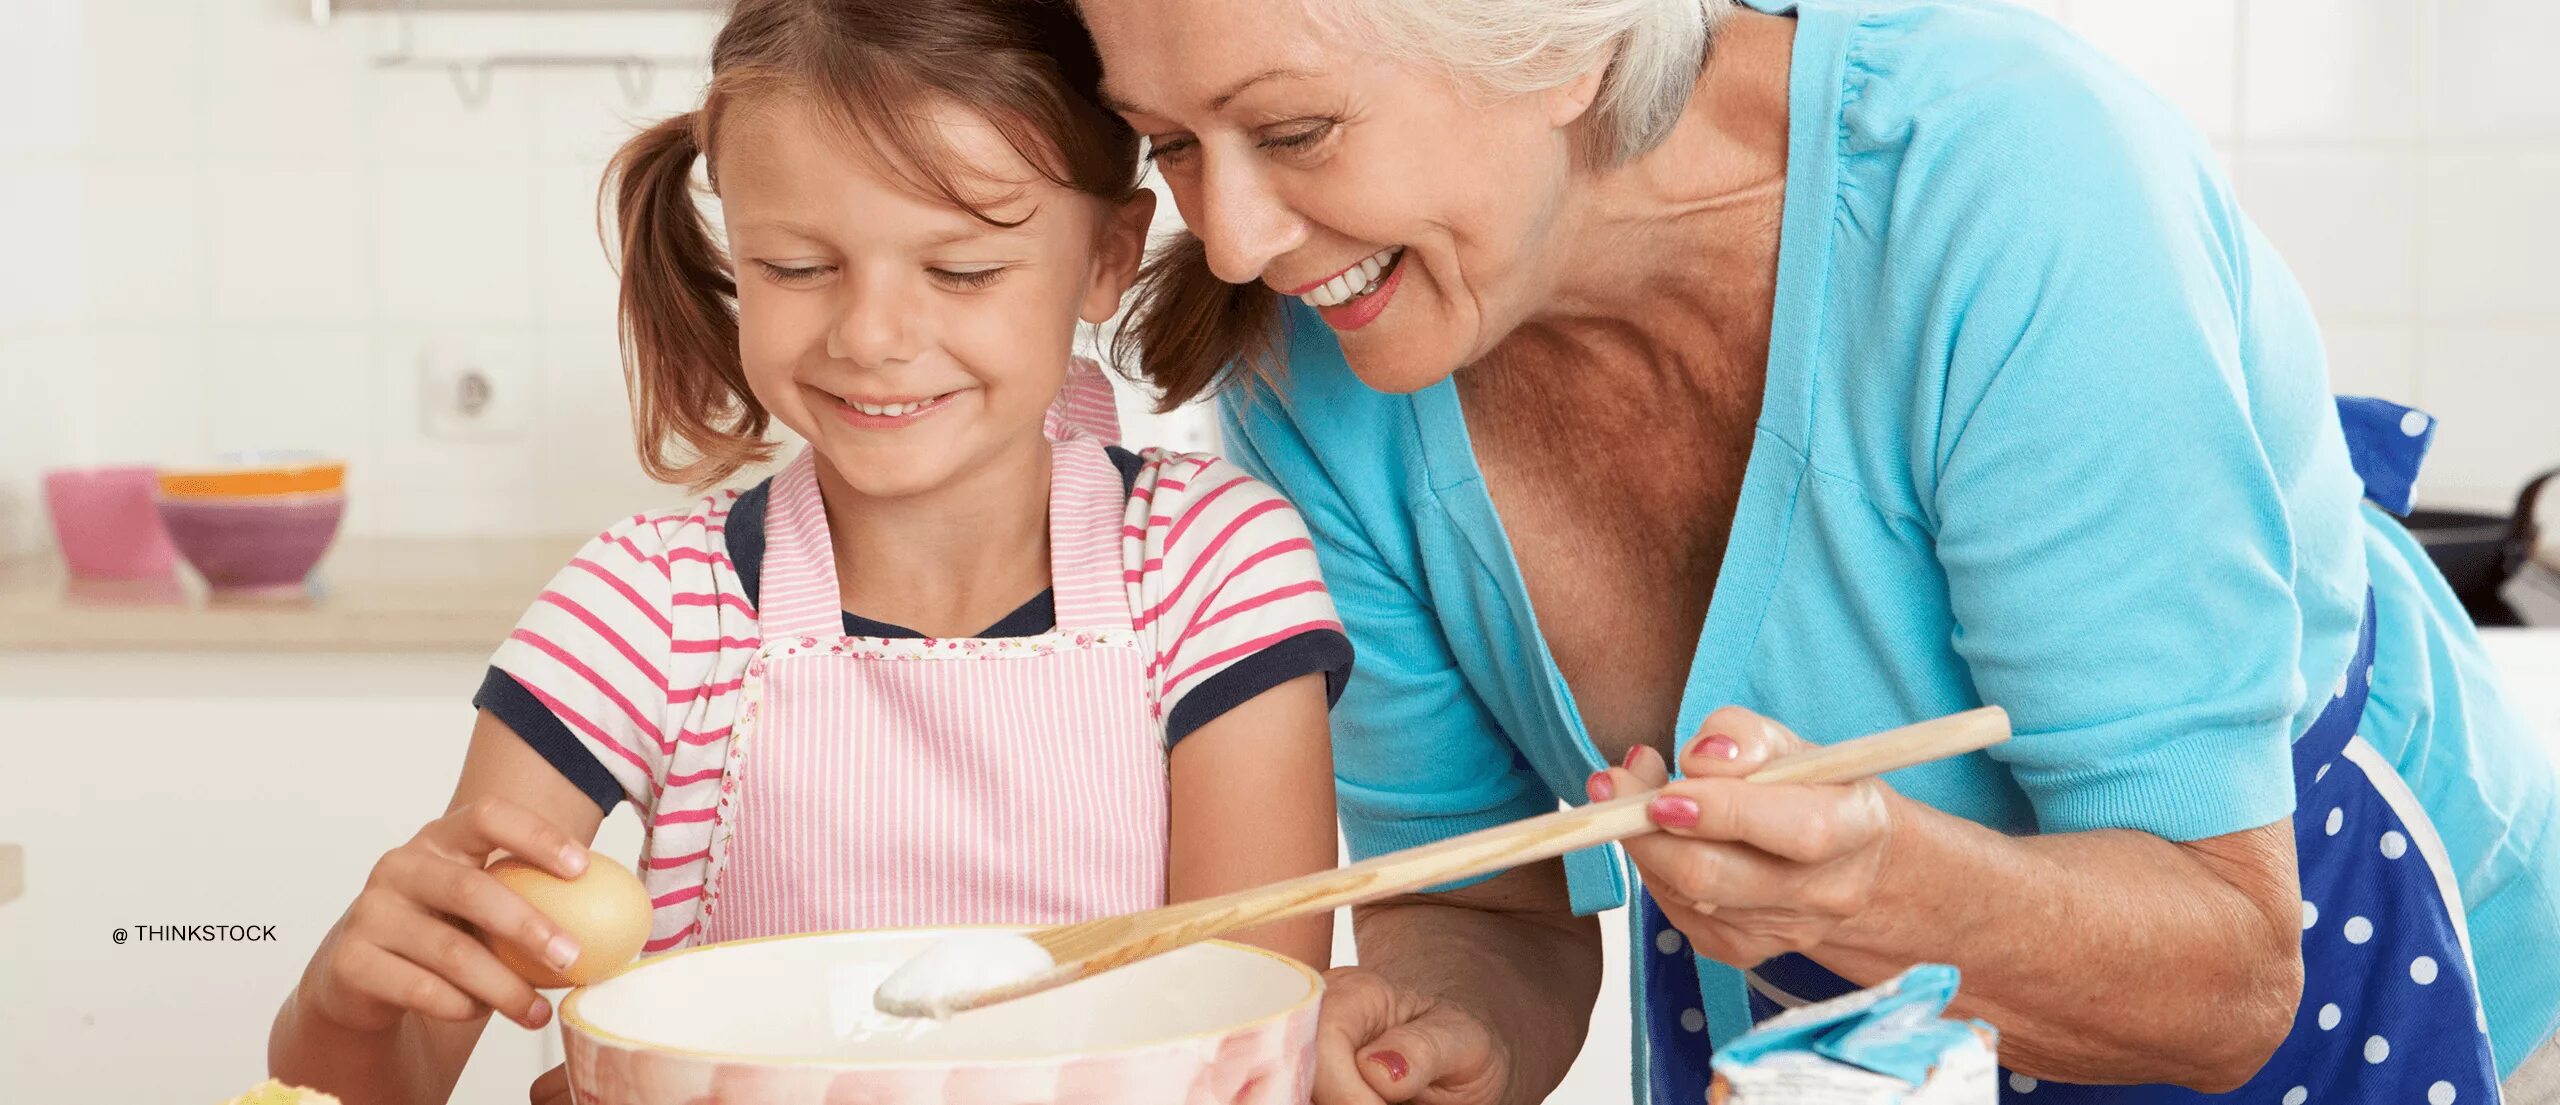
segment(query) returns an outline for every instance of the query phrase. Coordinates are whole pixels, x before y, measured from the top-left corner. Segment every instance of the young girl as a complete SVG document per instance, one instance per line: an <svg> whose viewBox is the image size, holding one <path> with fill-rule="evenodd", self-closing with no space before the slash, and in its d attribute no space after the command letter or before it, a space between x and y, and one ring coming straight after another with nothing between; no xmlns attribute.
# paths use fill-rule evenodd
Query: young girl
<svg viewBox="0 0 2560 1105"><path fill-rule="evenodd" d="M741 0L714 50L714 77L703 108L652 127L622 150L609 177L624 253L622 312L644 462L659 477L705 487L764 457L773 420L807 443L769 482L613 525L559 573L495 656L451 810L383 859L278 1016L269 1056L275 1075L365 1103L443 1101L491 1011L540 1028L550 1007L490 953L480 933L560 964L576 946L481 871L494 850L573 876L603 815L627 798L649 827L638 869L655 902L648 952L776 933L939 923L1054 923L1218 893L1329 866L1336 846L1325 710L1351 659L1300 519L1279 497L1218 459L1109 448L1088 428L1109 422L1107 384L1069 355L1077 324L1111 317L1138 269L1153 198L1137 186L1137 139L1097 101L1098 62L1067 6L1038 0ZM1248 937L1319 966L1327 962L1331 928L1321 917ZM704 167L727 232L715 240L696 204L695 164Z"/></svg>

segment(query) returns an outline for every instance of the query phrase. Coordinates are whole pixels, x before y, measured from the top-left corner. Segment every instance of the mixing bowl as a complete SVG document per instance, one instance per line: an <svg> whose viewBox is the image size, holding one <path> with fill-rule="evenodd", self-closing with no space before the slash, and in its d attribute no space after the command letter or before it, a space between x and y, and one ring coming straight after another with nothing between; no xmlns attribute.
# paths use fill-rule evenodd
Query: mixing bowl
<svg viewBox="0 0 2560 1105"><path fill-rule="evenodd" d="M1320 976L1295 960L1225 941L1199 944L1049 992L932 1022L897 1021L872 1009L873 992L890 971L952 929L906 929L788 936L704 946L647 960L602 983L574 990L559 1005L569 1076L580 1105L1300 1105L1311 1095Z"/></svg>

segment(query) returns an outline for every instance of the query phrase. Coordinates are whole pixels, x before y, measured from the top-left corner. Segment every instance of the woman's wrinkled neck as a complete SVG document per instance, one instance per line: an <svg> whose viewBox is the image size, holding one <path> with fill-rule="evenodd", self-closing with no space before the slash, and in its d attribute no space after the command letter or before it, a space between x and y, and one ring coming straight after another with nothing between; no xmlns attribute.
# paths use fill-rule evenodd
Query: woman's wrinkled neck
<svg viewBox="0 0 2560 1105"><path fill-rule="evenodd" d="M1523 328L1602 328L1661 334L1665 341L1689 342L1698 328L1715 332L1764 328L1774 273L1773 241L1783 210L1787 163L1789 78L1794 20L1738 9L1717 30L1707 67L1685 113L1668 139L1646 153L1616 166L1580 168L1554 297Z"/></svg>

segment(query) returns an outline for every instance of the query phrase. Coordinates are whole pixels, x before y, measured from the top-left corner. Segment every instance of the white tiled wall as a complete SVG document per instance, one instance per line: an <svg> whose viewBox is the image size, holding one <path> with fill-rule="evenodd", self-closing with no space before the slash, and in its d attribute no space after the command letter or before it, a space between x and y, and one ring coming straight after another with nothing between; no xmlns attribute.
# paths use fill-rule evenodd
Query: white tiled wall
<svg viewBox="0 0 2560 1105"><path fill-rule="evenodd" d="M182 463L241 448L318 448L350 459L353 533L573 533L678 496L637 474L614 338L614 282L597 235L595 196L605 161L637 123L694 105L716 16L680 13L425 16L406 27L387 15L353 15L314 27L305 0L0 0L0 102L18 105L0 125L0 209L11 225L0 266L0 554L44 540L35 473L53 465L114 462ZM427 433L419 360L429 347L460 351L493 369L511 430L458 440ZM672 58L634 89L615 68L494 70L479 104L480 73L376 66L405 46L410 55L436 58L550 50ZM1131 399L1133 439L1205 444L1199 421L1145 419Z"/></svg>
<svg viewBox="0 0 2560 1105"><path fill-rule="evenodd" d="M6 0L0 3L0 102L18 105L0 125L0 207L11 223L0 279L0 550L39 539L34 472L58 463L183 460L235 448L310 447L355 461L353 528L372 533L581 531L668 494L641 480L631 459L613 342L611 277L595 237L593 198L602 162L635 121L689 106L702 77L696 64L660 68L635 102L613 69L499 70L475 108L445 68L377 69L402 43L391 18L360 15L315 28L300 0ZM2539 0L2036 0L2157 83L2223 150L2247 207L2277 241L2321 310L2338 386L2414 401L2445 419L2425 493L2439 502L2499 502L2532 470L2560 461L2560 167L2560 89L2547 82L2538 45L2560 35L2560 9ZM440 16L418 22L410 46L428 55L553 48L700 57L711 32L706 16L617 13L546 17ZM493 367L521 428L493 439L443 440L425 433L417 360L430 344L467 349ZM1199 421L1132 418L1135 439L1196 443Z"/></svg>

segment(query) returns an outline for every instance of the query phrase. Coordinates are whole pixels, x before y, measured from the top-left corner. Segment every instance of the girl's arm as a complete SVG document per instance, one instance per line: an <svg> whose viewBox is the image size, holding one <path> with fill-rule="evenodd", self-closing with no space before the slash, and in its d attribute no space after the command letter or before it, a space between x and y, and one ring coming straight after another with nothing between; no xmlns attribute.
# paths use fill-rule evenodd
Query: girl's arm
<svg viewBox="0 0 2560 1105"><path fill-rule="evenodd" d="M465 924L512 936L538 954L558 932L522 900L480 872L492 851L503 850L563 875L563 850L582 858L604 816L598 805L495 716L479 713L460 778L446 813L376 865L353 905L328 934L271 1028L268 1062L273 1077L336 1094L350 1105L443 1105L495 1008L531 1030L549 1022L549 1004L493 956Z"/></svg>
<svg viewBox="0 0 2560 1105"><path fill-rule="evenodd" d="M1209 897L1333 867L1339 854L1324 674L1300 676L1262 693L1205 724L1175 745L1170 762L1168 893L1173 902ZM1233 938L1291 956L1321 970L1331 963L1332 916L1320 914L1237 934Z"/></svg>

